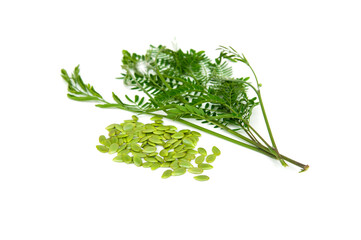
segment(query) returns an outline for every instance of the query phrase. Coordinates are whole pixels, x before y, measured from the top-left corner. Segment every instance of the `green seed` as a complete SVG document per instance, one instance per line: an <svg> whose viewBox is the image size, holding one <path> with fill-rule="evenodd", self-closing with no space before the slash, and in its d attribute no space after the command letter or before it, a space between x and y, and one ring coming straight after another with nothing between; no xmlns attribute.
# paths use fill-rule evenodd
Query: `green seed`
<svg viewBox="0 0 361 240"><path fill-rule="evenodd" d="M182 132L179 132L174 134L170 137L177 139L180 139L184 137L184 134Z"/></svg>
<svg viewBox="0 0 361 240"><path fill-rule="evenodd" d="M146 146L143 148L143 152L147 153L151 153L156 151L158 149L154 146Z"/></svg>
<svg viewBox="0 0 361 240"><path fill-rule="evenodd" d="M174 176L178 176L182 175L186 173L186 168L178 168L174 170L172 174Z"/></svg>
<svg viewBox="0 0 361 240"><path fill-rule="evenodd" d="M169 168L170 166L170 162L165 162L163 163L162 163L160 167L163 168Z"/></svg>
<svg viewBox="0 0 361 240"><path fill-rule="evenodd" d="M196 150L190 149L187 151L187 153L192 154L197 154L198 152Z"/></svg>
<svg viewBox="0 0 361 240"><path fill-rule="evenodd" d="M168 133L166 133L162 136L164 136L164 138L168 140L171 139L171 135Z"/></svg>
<svg viewBox="0 0 361 240"><path fill-rule="evenodd" d="M190 169L189 167L188 172L194 174L199 174L203 173L203 169L195 167L191 168Z"/></svg>
<svg viewBox="0 0 361 240"><path fill-rule="evenodd" d="M212 149L213 154L217 156L218 156L222 153L221 152L216 146L213 146Z"/></svg>
<svg viewBox="0 0 361 240"><path fill-rule="evenodd" d="M121 132L123 131L123 130L122 126L118 124L114 124L115 129L116 129Z"/></svg>
<svg viewBox="0 0 361 240"><path fill-rule="evenodd" d="M193 131L190 133L197 137L201 137L201 134L200 133L196 131Z"/></svg>
<svg viewBox="0 0 361 240"><path fill-rule="evenodd" d="M154 162L151 166L151 170L155 170L159 168L160 168L161 164L162 163L157 162L155 164Z"/></svg>
<svg viewBox="0 0 361 240"><path fill-rule="evenodd" d="M111 137L111 136L115 136L116 135L116 131L113 129L109 131L108 135Z"/></svg>
<svg viewBox="0 0 361 240"><path fill-rule="evenodd" d="M191 139L190 137L185 137L187 138L183 138L183 140L182 140L185 145L190 146L195 146L195 144Z"/></svg>
<svg viewBox="0 0 361 240"><path fill-rule="evenodd" d="M150 168L151 167L153 163L149 162L146 162L142 164L142 167L146 168Z"/></svg>
<svg viewBox="0 0 361 240"><path fill-rule="evenodd" d="M118 151L118 155L126 155L131 151L128 149L123 149L125 150Z"/></svg>
<svg viewBox="0 0 361 240"><path fill-rule="evenodd" d="M207 152L204 148L200 147L199 149L198 147L198 152L202 155L207 155Z"/></svg>
<svg viewBox="0 0 361 240"><path fill-rule="evenodd" d="M185 157L186 159L190 161L191 160L195 159L195 154L193 154L187 153Z"/></svg>
<svg viewBox="0 0 361 240"><path fill-rule="evenodd" d="M182 141L180 140L178 140L178 141L171 145L170 148L172 149L176 148L179 144L180 145Z"/></svg>
<svg viewBox="0 0 361 240"><path fill-rule="evenodd" d="M109 147L109 154L113 154L113 153L117 152L117 151L119 147L120 146L116 143L112 143Z"/></svg>
<svg viewBox="0 0 361 240"><path fill-rule="evenodd" d="M140 157L136 155L134 156L133 157L133 161L136 166L140 167L142 165L142 161Z"/></svg>
<svg viewBox="0 0 361 240"><path fill-rule="evenodd" d="M193 178L198 181L208 181L209 179L210 178L206 175L197 175L199 176L194 176Z"/></svg>
<svg viewBox="0 0 361 240"><path fill-rule="evenodd" d="M166 132L162 131L157 130L153 132L153 133L157 135L161 135L165 133Z"/></svg>
<svg viewBox="0 0 361 240"><path fill-rule="evenodd" d="M128 145L126 144L122 144L124 145L121 145L119 149L117 151L119 152L127 148Z"/></svg>
<svg viewBox="0 0 361 240"><path fill-rule="evenodd" d="M198 164L198 167L204 170L209 170L213 168L213 166L209 164L205 163L200 163L202 164Z"/></svg>
<svg viewBox="0 0 361 240"><path fill-rule="evenodd" d="M160 120L155 120L155 123L160 124L164 123L164 121Z"/></svg>
<svg viewBox="0 0 361 240"><path fill-rule="evenodd" d="M164 131L169 130L169 126L161 126L157 128L157 130Z"/></svg>
<svg viewBox="0 0 361 240"><path fill-rule="evenodd" d="M118 138L118 143L119 145L123 145L124 141L121 137L119 140Z"/></svg>
<svg viewBox="0 0 361 240"><path fill-rule="evenodd" d="M172 172L174 171L170 170L165 170L162 175L161 177L164 179L169 178L171 175L172 177Z"/></svg>
<svg viewBox="0 0 361 240"><path fill-rule="evenodd" d="M208 163L213 163L215 161L216 157L216 155L215 154L211 154L207 156L206 161Z"/></svg>
<svg viewBox="0 0 361 240"><path fill-rule="evenodd" d="M133 115L132 118L134 121L138 121L140 119L135 115Z"/></svg>
<svg viewBox="0 0 361 240"><path fill-rule="evenodd" d="M110 139L111 143L118 143L118 138L116 136L112 136Z"/></svg>
<svg viewBox="0 0 361 240"><path fill-rule="evenodd" d="M182 130L178 131L185 134L190 133L190 130L186 129L184 129Z"/></svg>
<svg viewBox="0 0 361 240"><path fill-rule="evenodd" d="M154 143L159 145L163 145L165 143L163 141L159 139L160 138L156 136L152 136L149 138L149 142L150 141Z"/></svg>
<svg viewBox="0 0 361 240"><path fill-rule="evenodd" d="M160 116L153 116L150 120L154 121L158 120L162 120L164 118Z"/></svg>
<svg viewBox="0 0 361 240"><path fill-rule="evenodd" d="M144 153L134 153L134 156L137 156L141 158L147 157L148 156Z"/></svg>
<svg viewBox="0 0 361 240"><path fill-rule="evenodd" d="M155 163L153 162L158 162L155 158L151 157L148 157L144 158L145 161Z"/></svg>
<svg viewBox="0 0 361 240"><path fill-rule="evenodd" d="M173 157L174 158L180 158L185 156L187 154L183 152L178 152L174 154Z"/></svg>
<svg viewBox="0 0 361 240"><path fill-rule="evenodd" d="M164 162L164 159L161 157L157 155L155 156L154 156L156 160L160 162Z"/></svg>
<svg viewBox="0 0 361 240"><path fill-rule="evenodd" d="M108 125L105 129L109 130L114 129L114 128L116 124L111 124L109 125Z"/></svg>
<svg viewBox="0 0 361 240"><path fill-rule="evenodd" d="M195 162L196 164L200 164L204 162L205 158L205 156L203 155L199 155L201 156L196 157Z"/></svg>
<svg viewBox="0 0 361 240"><path fill-rule="evenodd" d="M129 131L133 130L134 126L134 125L135 124L131 123L127 122L129 123L125 123L123 127L123 130L127 132L128 131Z"/></svg>
<svg viewBox="0 0 361 240"><path fill-rule="evenodd" d="M176 152L180 152L184 147L184 145L180 145L173 150Z"/></svg>
<svg viewBox="0 0 361 240"><path fill-rule="evenodd" d="M168 150L166 149L164 149L160 151L159 154L160 156L164 157L168 156Z"/></svg>
<svg viewBox="0 0 361 240"><path fill-rule="evenodd" d="M99 138L99 142L100 144L104 144L104 143L106 139L107 138L103 135L102 134Z"/></svg>
<svg viewBox="0 0 361 240"><path fill-rule="evenodd" d="M170 165L170 169L171 168L174 170L178 168L179 168L178 160L173 161Z"/></svg>
<svg viewBox="0 0 361 240"><path fill-rule="evenodd" d="M96 147L98 151L102 152L103 153L109 152L107 151L109 150L108 147L101 145L97 145Z"/></svg>
<svg viewBox="0 0 361 240"><path fill-rule="evenodd" d="M150 128L148 129L143 130L143 133L152 133L157 130L154 129L156 128L153 129Z"/></svg>
<svg viewBox="0 0 361 240"><path fill-rule="evenodd" d="M158 155L158 153L157 152L153 152L148 154L149 157Z"/></svg>
<svg viewBox="0 0 361 240"><path fill-rule="evenodd" d="M123 158L124 156L123 155L119 155L113 158L114 163L115 162L124 162Z"/></svg>
<svg viewBox="0 0 361 240"><path fill-rule="evenodd" d="M108 147L112 144L110 140L111 139L106 139L103 144Z"/></svg>
<svg viewBox="0 0 361 240"><path fill-rule="evenodd" d="M136 152L139 152L143 149L136 143L134 143L130 145L132 150Z"/></svg>
<svg viewBox="0 0 361 240"><path fill-rule="evenodd" d="M185 168L193 168L193 166L190 162L183 160L179 160L179 166Z"/></svg>

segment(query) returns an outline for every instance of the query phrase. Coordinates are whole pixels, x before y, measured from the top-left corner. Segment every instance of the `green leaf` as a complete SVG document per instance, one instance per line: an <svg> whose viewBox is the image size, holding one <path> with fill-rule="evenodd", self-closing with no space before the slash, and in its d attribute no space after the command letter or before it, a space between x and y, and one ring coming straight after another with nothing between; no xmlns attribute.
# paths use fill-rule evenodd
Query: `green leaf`
<svg viewBox="0 0 361 240"><path fill-rule="evenodd" d="M76 96L71 94L67 94L68 97L73 100L80 101L97 101L100 100L96 97L90 96Z"/></svg>
<svg viewBox="0 0 361 240"><path fill-rule="evenodd" d="M123 103L119 98L114 92L112 92L112 96L113 98L118 104L123 105Z"/></svg>
<svg viewBox="0 0 361 240"><path fill-rule="evenodd" d="M132 100L127 96L129 95L125 95L126 99L130 102L134 103L133 100Z"/></svg>
<svg viewBox="0 0 361 240"><path fill-rule="evenodd" d="M101 108L119 108L122 107L118 104L97 104L94 106Z"/></svg>

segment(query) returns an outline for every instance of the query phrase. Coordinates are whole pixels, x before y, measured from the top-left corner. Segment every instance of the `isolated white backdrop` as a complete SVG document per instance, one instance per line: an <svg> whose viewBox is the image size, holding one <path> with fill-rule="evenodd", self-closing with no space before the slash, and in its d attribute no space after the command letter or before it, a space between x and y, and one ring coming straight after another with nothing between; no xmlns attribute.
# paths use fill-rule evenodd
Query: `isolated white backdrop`
<svg viewBox="0 0 361 240"><path fill-rule="evenodd" d="M1 1L0 6L1 151L0 158L0 239L9 240L22 239L176 239L361 239L360 226L360 165L359 142L360 128L359 105L361 37L358 1L103 1L74 1ZM70 71L79 63L84 81L90 83L109 100L112 90L121 96L128 91L119 80L122 49L142 53L150 44L171 46L174 39L182 49L206 50L212 58L217 55L215 49L220 45L230 45L247 56L263 85L263 97L275 138L282 153L310 166L309 171L298 175L296 167L286 168L262 155L205 134L198 144L209 149L216 144L223 152L209 173L211 180L207 182L195 182L190 175L164 180L160 178L161 172L114 163L111 156L99 153L95 148L98 136L105 133L104 126L130 118L131 113L115 110L97 109L92 104L70 101L66 96L66 86L60 77L60 68ZM253 117L254 125L266 134L258 108ZM242 76L250 76L249 72L240 68L236 71ZM148 117L141 117L140 121L148 121ZM181 128L186 126L171 123Z"/></svg>

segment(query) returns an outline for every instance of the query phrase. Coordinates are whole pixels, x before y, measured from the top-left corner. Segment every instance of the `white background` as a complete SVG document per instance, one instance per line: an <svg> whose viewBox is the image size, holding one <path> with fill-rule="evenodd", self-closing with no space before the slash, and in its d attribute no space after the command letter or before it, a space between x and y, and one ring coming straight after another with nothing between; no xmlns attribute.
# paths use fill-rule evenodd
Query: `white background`
<svg viewBox="0 0 361 240"><path fill-rule="evenodd" d="M0 240L27 239L88 239L160 239L278 239L361 239L360 174L360 129L359 104L361 49L359 1L103 1L13 1L0 2L0 75L1 87L0 216ZM222 150L222 154L215 163L208 182L195 182L190 174L165 180L160 178L161 172L112 162L112 156L100 153L95 148L99 135L105 134L105 125L131 118L132 114L124 111L99 109L90 104L71 101L66 96L66 85L60 77L60 68L70 71L79 63L84 81L93 85L105 98L110 99L112 90L122 97L127 91L120 80L116 80L121 71L121 51L125 49L142 54L150 44L171 46L174 39L181 49L205 50L214 58L218 45L230 45L246 55L259 77L266 109L280 152L310 166L310 170L300 175L295 167L284 168L277 162L262 155L203 133L199 145L209 149L215 144ZM259 108L252 119L256 128L266 135ZM249 76L250 72L238 67L239 76ZM150 118L146 116L139 119L145 123ZM172 122L181 129L186 127Z"/></svg>

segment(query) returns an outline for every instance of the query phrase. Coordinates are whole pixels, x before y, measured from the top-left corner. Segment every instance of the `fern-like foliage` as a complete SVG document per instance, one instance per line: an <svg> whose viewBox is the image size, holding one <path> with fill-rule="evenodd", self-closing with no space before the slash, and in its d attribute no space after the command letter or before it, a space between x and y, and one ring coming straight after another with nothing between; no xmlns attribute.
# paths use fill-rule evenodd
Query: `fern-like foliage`
<svg viewBox="0 0 361 240"><path fill-rule="evenodd" d="M126 85L130 85L132 89L141 91L147 94L150 100L145 109L167 109L169 115L178 118L194 118L199 119L217 126L217 122L226 126L230 124L239 126L246 127L245 121L249 121L253 109L258 103L256 98L249 99L247 93L248 84L244 84L249 78L232 78L232 68L228 65L228 61L234 61L235 55L225 51L226 47L221 49L220 56L213 61L206 55L204 51L196 51L192 49L185 52L181 50L174 51L161 45L157 47L151 46L149 50L143 55L123 51L122 68L126 71L120 77ZM203 112L202 116L189 109L195 108ZM171 107L176 106L186 107L182 109Z"/></svg>

